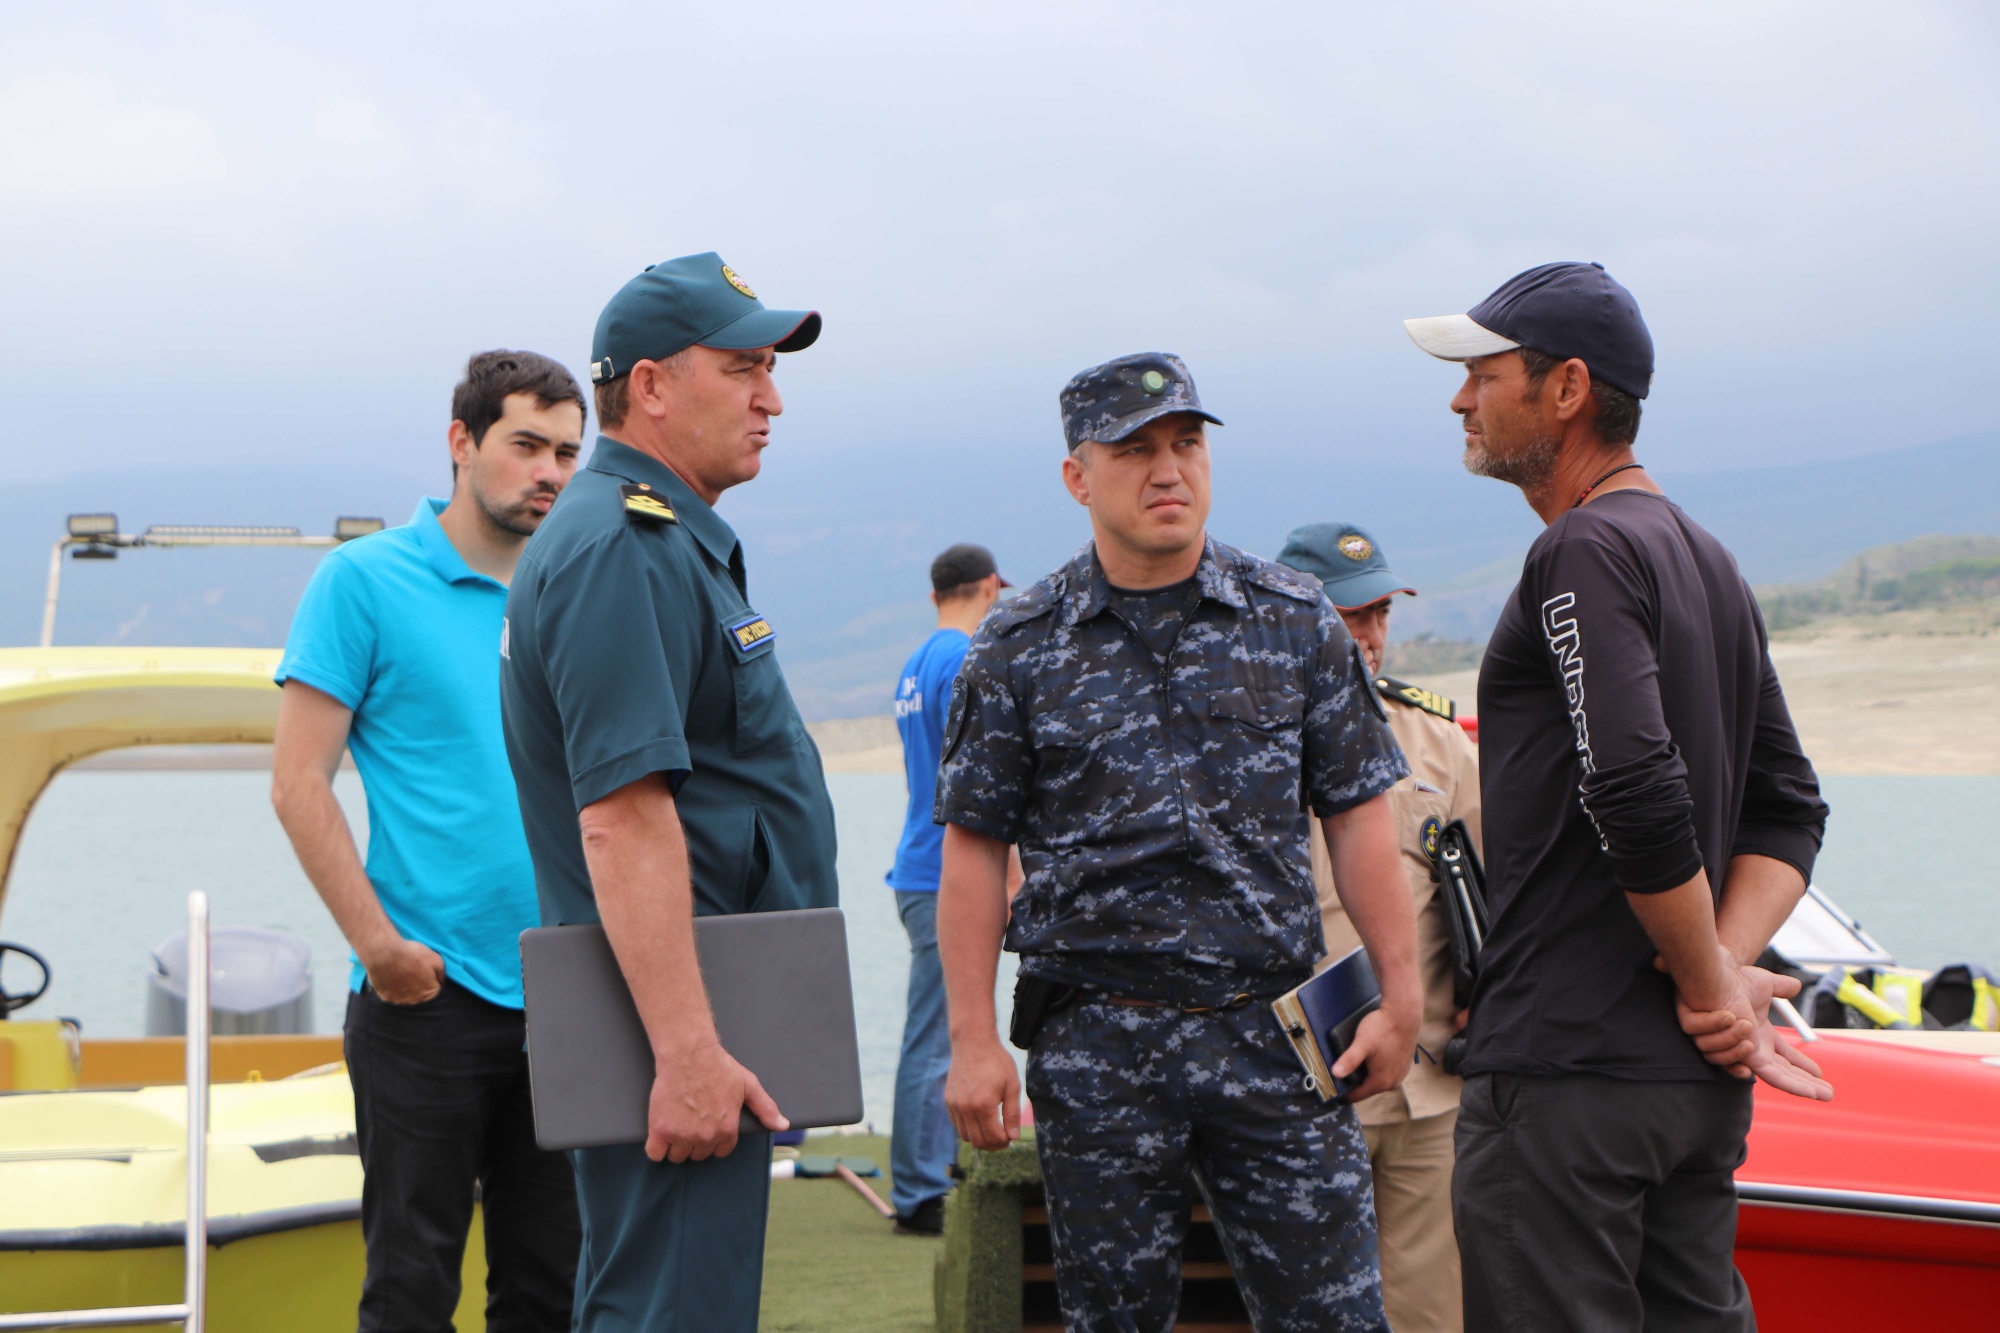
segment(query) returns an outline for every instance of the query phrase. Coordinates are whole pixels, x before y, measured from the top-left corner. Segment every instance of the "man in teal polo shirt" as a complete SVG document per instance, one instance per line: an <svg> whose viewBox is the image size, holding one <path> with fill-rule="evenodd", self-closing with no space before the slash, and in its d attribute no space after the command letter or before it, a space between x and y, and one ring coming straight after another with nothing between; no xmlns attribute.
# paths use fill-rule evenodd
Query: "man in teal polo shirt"
<svg viewBox="0 0 2000 1333"><path fill-rule="evenodd" d="M518 934L536 921L533 872L501 739L496 654L515 560L576 467L586 412L581 389L561 365L531 353L499 351L473 356L455 393L448 437L454 476L452 501L420 500L409 524L348 543L321 562L298 608L276 679L283 686L274 754L273 802L303 866L355 952L344 1038L363 1170L362 1223L367 1259L358 1323L363 1333L443 1333L451 1328L476 1190L484 1200L488 1333L567 1330L580 1237L572 1177L562 1157L536 1147L527 1079ZM369 836L365 868L331 785L344 750L352 752L366 792Z"/></svg>
<svg viewBox="0 0 2000 1333"><path fill-rule="evenodd" d="M576 1327L584 1333L751 1332L757 1325L768 1195L769 1134L737 1135L743 1110L772 1130L787 1124L755 1077L721 1048L693 950L693 916L830 906L837 902L833 816L818 752L803 726L775 658L778 629L753 606L738 538L712 507L723 491L756 477L781 400L771 377L777 354L810 346L821 328L818 313L770 311L715 253L658 263L627 283L603 310L594 337L592 375L603 436L558 508L529 544L510 593L502 645L502 714L546 925L602 921L651 1040L657 1065L645 1144L573 1152L585 1240L577 1278Z"/></svg>

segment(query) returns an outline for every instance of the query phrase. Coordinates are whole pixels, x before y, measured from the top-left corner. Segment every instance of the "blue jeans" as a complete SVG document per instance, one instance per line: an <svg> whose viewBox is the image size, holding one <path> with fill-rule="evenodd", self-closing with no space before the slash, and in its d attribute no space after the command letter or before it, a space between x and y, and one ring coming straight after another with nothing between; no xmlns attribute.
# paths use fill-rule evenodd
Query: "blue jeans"
<svg viewBox="0 0 2000 1333"><path fill-rule="evenodd" d="M905 1023L896 1080L891 1146L892 1206L905 1217L926 1200L942 1196L950 1190L949 1168L957 1156L957 1139L944 1102L944 1083L951 1059L945 993L936 933L936 892L896 891L899 912L912 950Z"/></svg>

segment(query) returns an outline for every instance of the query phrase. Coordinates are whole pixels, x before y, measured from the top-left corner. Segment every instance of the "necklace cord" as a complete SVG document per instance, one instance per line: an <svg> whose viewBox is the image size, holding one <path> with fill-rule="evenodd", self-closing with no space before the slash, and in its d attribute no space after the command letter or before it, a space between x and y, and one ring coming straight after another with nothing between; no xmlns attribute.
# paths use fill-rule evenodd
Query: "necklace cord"
<svg viewBox="0 0 2000 1333"><path fill-rule="evenodd" d="M1585 487L1573 504L1572 509L1579 508L1597 488L1605 481L1621 472L1642 467L1641 462L1633 461L1616 467L1606 472Z"/></svg>

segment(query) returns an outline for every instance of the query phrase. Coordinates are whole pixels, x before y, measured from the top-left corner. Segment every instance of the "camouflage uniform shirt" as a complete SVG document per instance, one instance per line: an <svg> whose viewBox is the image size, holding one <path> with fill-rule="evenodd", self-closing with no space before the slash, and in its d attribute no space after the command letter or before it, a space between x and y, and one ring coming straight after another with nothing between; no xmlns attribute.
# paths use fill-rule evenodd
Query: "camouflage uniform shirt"
<svg viewBox="0 0 2000 1333"><path fill-rule="evenodd" d="M1324 949L1308 850L1306 812L1333 815L1389 790L1408 771L1357 650L1316 580L1210 540L1188 590L1180 632L1159 656L1125 618L1092 548L989 614L976 635L953 693L935 812L937 820L1019 846L1025 879L1011 910L1005 947L1022 955L1022 974L1183 1005L1211 1004L1240 991L1275 994L1302 979Z"/></svg>

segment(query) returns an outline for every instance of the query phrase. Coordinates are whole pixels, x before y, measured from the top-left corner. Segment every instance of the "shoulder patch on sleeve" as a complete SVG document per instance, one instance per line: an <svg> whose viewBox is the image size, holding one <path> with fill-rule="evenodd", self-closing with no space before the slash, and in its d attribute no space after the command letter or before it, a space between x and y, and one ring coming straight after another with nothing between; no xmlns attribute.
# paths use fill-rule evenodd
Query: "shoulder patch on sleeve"
<svg viewBox="0 0 2000 1333"><path fill-rule="evenodd" d="M1319 579L1279 564L1239 553L1244 575L1249 582L1261 588L1316 606L1325 594Z"/></svg>
<svg viewBox="0 0 2000 1333"><path fill-rule="evenodd" d="M628 519L649 524L677 524L677 517L670 504L646 483L621 485L619 489Z"/></svg>
<svg viewBox="0 0 2000 1333"><path fill-rule="evenodd" d="M1376 677L1375 684L1381 696L1389 700L1419 709L1448 721L1456 719L1456 706L1454 701L1433 691L1389 677Z"/></svg>

